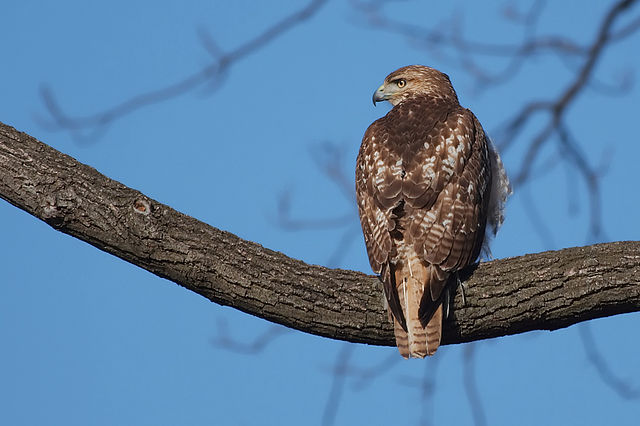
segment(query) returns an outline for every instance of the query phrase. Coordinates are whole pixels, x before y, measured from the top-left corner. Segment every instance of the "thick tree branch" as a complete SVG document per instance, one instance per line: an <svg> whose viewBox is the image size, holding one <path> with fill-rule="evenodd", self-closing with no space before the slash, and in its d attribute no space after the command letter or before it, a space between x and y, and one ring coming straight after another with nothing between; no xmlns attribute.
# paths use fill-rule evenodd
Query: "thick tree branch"
<svg viewBox="0 0 640 426"><path fill-rule="evenodd" d="M49 224L55 229L78 238L162 277L169 279L219 304L232 306L250 314L306 332L337 339L380 345L394 345L393 332L382 304L381 287L376 277L357 272L309 265L212 227L153 200L109 178L23 133L0 123L0 197ZM542 329L552 330L595 318L640 310L640 242L617 242L504 259L481 264L466 282L466 306L462 306L460 296L456 296L453 312L444 332L445 343L457 343Z"/></svg>

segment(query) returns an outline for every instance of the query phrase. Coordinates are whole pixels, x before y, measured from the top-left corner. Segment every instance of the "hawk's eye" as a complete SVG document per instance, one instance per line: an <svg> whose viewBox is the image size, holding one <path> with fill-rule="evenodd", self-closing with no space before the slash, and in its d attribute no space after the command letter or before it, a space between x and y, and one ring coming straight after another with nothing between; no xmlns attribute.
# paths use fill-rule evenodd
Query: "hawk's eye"
<svg viewBox="0 0 640 426"><path fill-rule="evenodd" d="M396 81L396 84L398 88L402 88L406 86L406 81L404 79L400 79Z"/></svg>

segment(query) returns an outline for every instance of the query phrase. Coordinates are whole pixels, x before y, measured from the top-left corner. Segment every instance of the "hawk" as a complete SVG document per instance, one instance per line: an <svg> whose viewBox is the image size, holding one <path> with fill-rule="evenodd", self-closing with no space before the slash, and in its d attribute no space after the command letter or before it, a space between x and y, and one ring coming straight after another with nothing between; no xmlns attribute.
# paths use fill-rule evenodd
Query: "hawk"
<svg viewBox="0 0 640 426"><path fill-rule="evenodd" d="M436 352L441 340L444 300L449 288L448 283L456 283L458 271L475 262L481 251L488 248L485 230L488 224L494 236L503 221L504 204L510 191L509 183L500 158L475 115L469 110L462 107L447 75L429 67L413 65L401 68L388 75L381 86L373 93L373 102L388 101L394 106L387 115L373 122L365 132L357 159L356 174L356 190L360 219L370 263L373 270L381 279L399 351L404 358L423 358Z"/></svg>

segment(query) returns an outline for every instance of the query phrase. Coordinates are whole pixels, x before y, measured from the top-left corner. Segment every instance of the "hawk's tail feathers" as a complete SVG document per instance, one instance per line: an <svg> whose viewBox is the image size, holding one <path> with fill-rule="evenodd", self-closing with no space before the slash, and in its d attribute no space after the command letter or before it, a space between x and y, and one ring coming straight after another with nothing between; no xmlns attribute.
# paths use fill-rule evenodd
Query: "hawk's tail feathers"
<svg viewBox="0 0 640 426"><path fill-rule="evenodd" d="M436 351L440 345L441 341L442 330L443 314L443 307L441 302L434 314L428 323L426 327L427 349L427 355L433 355Z"/></svg>
<svg viewBox="0 0 640 426"><path fill-rule="evenodd" d="M419 262L415 262L408 268L403 268L396 271L396 281L398 296L406 322L407 327L406 332L399 322L394 317L394 330L396 338L396 343L401 354L405 358L423 358L428 355L433 355L439 346L441 341L443 313L441 301L433 302L438 304L434 310L433 314L424 327L421 318L421 306L423 297L431 298L430 285L438 283L430 283L432 276L428 268Z"/></svg>
<svg viewBox="0 0 640 426"><path fill-rule="evenodd" d="M399 322L391 315L394 325L394 331L396 342L398 349L403 358L408 359L411 354L409 349L408 334L403 328Z"/></svg>

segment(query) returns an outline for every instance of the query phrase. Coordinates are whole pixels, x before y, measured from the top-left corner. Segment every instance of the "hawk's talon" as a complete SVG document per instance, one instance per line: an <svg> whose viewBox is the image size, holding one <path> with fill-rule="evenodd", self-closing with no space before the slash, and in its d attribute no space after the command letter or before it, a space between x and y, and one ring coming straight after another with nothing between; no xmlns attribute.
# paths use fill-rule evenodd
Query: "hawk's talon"
<svg viewBox="0 0 640 426"><path fill-rule="evenodd" d="M461 289L461 294L462 298L463 306L466 306L465 286L465 285L460 279L459 274L457 271L455 274L457 283L457 287L460 287Z"/></svg>
<svg viewBox="0 0 640 426"><path fill-rule="evenodd" d="M444 318L447 319L449 318L451 301L450 295L450 291L446 288L444 291L444 298L443 302L444 310Z"/></svg>

